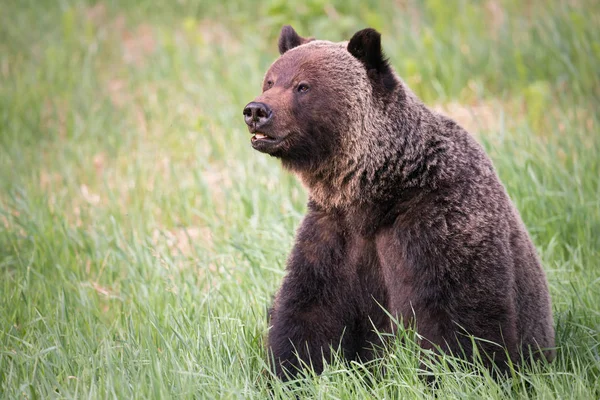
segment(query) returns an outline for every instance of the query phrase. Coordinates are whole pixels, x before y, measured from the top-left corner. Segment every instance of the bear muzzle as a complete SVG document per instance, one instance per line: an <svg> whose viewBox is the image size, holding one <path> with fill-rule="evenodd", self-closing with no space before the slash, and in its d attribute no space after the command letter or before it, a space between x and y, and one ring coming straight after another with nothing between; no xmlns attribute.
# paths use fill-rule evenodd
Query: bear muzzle
<svg viewBox="0 0 600 400"><path fill-rule="evenodd" d="M245 107L243 112L245 121L251 134L253 134L251 141L252 147L257 150L262 152L269 153L283 138L272 136L266 133L267 130L272 127L270 123L273 116L273 110L266 104L262 102L257 102L255 101L250 103Z"/></svg>
<svg viewBox="0 0 600 400"><path fill-rule="evenodd" d="M271 119L272 119L273 113L271 109L267 104L259 102L250 102L244 109L243 113L245 121L248 126L251 133L255 133L259 131L263 127L268 124Z"/></svg>

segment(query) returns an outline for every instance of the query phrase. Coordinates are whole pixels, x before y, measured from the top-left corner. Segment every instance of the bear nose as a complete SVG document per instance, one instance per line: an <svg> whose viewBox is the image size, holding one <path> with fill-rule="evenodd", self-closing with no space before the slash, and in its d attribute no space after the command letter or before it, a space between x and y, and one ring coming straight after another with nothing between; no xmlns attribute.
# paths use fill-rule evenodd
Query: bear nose
<svg viewBox="0 0 600 400"><path fill-rule="evenodd" d="M257 102L251 102L245 107L243 112L246 124L250 127L256 130L265 125L271 118L273 113L269 106L263 103Z"/></svg>

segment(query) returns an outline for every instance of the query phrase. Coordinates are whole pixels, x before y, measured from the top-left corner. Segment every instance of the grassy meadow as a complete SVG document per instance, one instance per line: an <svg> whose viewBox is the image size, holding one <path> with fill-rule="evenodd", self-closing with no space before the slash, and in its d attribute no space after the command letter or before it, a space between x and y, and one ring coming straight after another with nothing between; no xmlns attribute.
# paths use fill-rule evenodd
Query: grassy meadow
<svg viewBox="0 0 600 400"><path fill-rule="evenodd" d="M600 399L600 25L600 6L596 0L379 1L267 0L261 2L192 0L164 1L3 0L0 4L0 398L207 398L279 398L366 399L471 398ZM440 384L433 390L417 377L419 353L410 341L397 340L389 356L376 362L385 366L385 374L369 372L363 365L334 363L319 377L309 376L296 385L271 380L265 360L266 309L282 278L286 257L305 209L306 193L295 177L282 170L277 160L252 150L242 115L243 106L260 92L263 74L277 55L277 37L282 24L292 24L301 35L336 41L349 39L355 31L370 26L382 31L384 48L396 70L427 104L446 113L470 130L486 148L528 228L543 261L551 289L559 355L553 364L534 366L496 383L481 369L449 358L431 367Z"/></svg>

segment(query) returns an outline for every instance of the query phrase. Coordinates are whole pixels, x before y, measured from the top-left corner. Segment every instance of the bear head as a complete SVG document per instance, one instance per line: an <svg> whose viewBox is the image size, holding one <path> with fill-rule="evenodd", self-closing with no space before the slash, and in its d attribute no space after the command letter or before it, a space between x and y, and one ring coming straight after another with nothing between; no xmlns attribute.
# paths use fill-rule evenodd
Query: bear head
<svg viewBox="0 0 600 400"><path fill-rule="evenodd" d="M324 196L332 197L332 191L340 192L341 186L349 186L346 192L359 190L360 182L370 179L385 160L385 153L396 146L389 142L394 139L390 134L398 120L392 114L397 113L397 105L406 95L403 84L392 69L382 51L380 34L375 29L365 29L358 32L347 42L337 43L300 37L291 26L283 26L279 40L280 57L271 65L264 78L262 93L244 108L243 114L251 135L251 144L254 149L280 159L285 167L297 173L310 192L322 191Z"/></svg>

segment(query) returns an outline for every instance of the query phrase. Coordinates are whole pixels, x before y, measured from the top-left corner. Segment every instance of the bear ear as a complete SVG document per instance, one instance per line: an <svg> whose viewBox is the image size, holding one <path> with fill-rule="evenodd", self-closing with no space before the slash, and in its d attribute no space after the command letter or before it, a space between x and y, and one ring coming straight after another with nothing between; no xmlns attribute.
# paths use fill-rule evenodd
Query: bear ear
<svg viewBox="0 0 600 400"><path fill-rule="evenodd" d="M282 27L279 39L278 44L280 55L282 55L289 50L296 47L314 40L315 39L309 38L304 38L298 35L296 31L289 25L286 25Z"/></svg>
<svg viewBox="0 0 600 400"><path fill-rule="evenodd" d="M393 90L397 83L392 69L381 48L381 34L372 28L368 28L357 32L351 39L348 44L347 49L353 56L363 63L370 78L374 81L380 83L388 90Z"/></svg>

